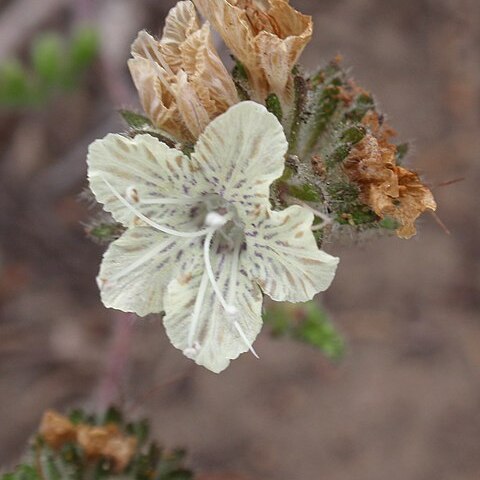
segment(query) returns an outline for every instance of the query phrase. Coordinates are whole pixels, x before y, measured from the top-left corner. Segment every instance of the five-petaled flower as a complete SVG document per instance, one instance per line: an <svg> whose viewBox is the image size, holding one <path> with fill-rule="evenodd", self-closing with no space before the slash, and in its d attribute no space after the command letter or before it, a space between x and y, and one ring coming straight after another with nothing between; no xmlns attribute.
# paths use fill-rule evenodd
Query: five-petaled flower
<svg viewBox="0 0 480 480"><path fill-rule="evenodd" d="M127 228L122 237L111 244L104 256L98 279L103 301L106 306L143 315L165 311L164 323L171 342L189 358L215 372L220 372L228 366L230 360L249 350L261 327L262 291L274 300L296 302L310 300L315 294L328 288L334 276L338 260L318 248L311 230L314 215L304 207L292 206L282 211L272 211L269 198L271 183L282 175L287 142L279 121L261 105L248 101L237 104L211 122L200 136L191 158L148 135L138 135L132 139L113 133L91 145L88 158L90 186L96 197L113 216Z"/></svg>

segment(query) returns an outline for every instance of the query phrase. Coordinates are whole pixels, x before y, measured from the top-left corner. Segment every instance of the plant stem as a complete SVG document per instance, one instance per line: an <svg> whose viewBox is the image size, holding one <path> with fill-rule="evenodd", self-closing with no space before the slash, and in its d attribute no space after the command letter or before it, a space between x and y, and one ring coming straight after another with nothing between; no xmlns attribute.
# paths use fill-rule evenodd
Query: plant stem
<svg viewBox="0 0 480 480"><path fill-rule="evenodd" d="M116 312L114 315L114 322L113 331L110 348L107 354L105 370L98 389L98 398L97 403L98 411L105 411L110 405L121 400L121 385L128 367L130 351L133 333L134 323L136 316L130 313Z"/></svg>

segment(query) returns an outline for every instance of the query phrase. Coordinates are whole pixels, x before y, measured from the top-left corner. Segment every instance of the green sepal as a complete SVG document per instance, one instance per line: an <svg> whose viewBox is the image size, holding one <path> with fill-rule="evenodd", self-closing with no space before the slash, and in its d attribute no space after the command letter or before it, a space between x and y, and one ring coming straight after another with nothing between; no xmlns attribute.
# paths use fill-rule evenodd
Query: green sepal
<svg viewBox="0 0 480 480"><path fill-rule="evenodd" d="M274 114L280 122L282 122L283 116L283 112L281 104L279 99L277 95L273 93L271 93L266 99L266 104L267 110Z"/></svg>
<svg viewBox="0 0 480 480"><path fill-rule="evenodd" d="M131 111L124 109L120 109L119 112L122 117L129 127L135 130L153 129L154 127L151 121L145 116L141 114Z"/></svg>

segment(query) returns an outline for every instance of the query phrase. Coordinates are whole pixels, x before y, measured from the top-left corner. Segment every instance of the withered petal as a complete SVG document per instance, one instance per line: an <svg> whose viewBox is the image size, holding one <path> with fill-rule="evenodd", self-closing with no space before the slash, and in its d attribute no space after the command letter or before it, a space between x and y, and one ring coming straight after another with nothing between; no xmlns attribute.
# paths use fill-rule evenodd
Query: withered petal
<svg viewBox="0 0 480 480"><path fill-rule="evenodd" d="M57 449L59 448L67 442L75 439L76 433L75 425L65 416L58 413L52 410L47 410L43 415L39 429L39 433L50 447Z"/></svg>
<svg viewBox="0 0 480 480"><path fill-rule="evenodd" d="M222 37L227 45L235 56L245 67L249 75L256 99L263 102L268 93L273 92L284 98L288 97L288 85L291 80L291 71L312 35L313 23L311 18L300 13L290 6L287 0L265 0L261 1L243 0L194 0L196 5L204 16L209 20Z"/></svg>
<svg viewBox="0 0 480 480"><path fill-rule="evenodd" d="M171 9L165 21L165 25L160 43L161 49L165 59L175 74L179 68L185 68L183 62L184 58L181 53L181 47L188 38L200 29L199 19L196 13L195 7L191 1L187 0L178 2L175 7Z"/></svg>
<svg viewBox="0 0 480 480"><path fill-rule="evenodd" d="M431 191L422 183L417 173L396 165L396 146L388 141L393 134L388 126L381 126L374 117L369 117L364 123L368 125L372 133L367 134L352 150L344 165L344 170L351 181L358 185L360 189L360 200L367 205L381 218L390 217L396 220L400 226L395 233L401 238L409 238L416 234L415 221L426 209L435 210L436 204Z"/></svg>

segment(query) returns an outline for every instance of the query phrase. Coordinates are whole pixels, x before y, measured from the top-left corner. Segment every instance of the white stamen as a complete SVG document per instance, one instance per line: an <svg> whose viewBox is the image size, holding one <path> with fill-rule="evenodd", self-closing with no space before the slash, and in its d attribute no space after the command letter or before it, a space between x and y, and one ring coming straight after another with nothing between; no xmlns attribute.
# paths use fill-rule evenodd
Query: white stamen
<svg viewBox="0 0 480 480"><path fill-rule="evenodd" d="M190 325L189 333L188 338L188 343L189 347L193 347L194 338L204 301L207 287L209 279L208 278L207 272L204 272L201 281L195 303Z"/></svg>
<svg viewBox="0 0 480 480"><path fill-rule="evenodd" d="M233 304L235 300L235 289L237 285L238 269L239 262L240 256L240 251L242 243L241 238L237 238L233 254L233 258L230 277L228 297L230 304L234 308L229 312L228 310L227 313L235 317L238 312L238 310ZM252 354L257 358L259 357L252 345L249 341L240 324L235 319L234 325L241 337Z"/></svg>
<svg viewBox="0 0 480 480"><path fill-rule="evenodd" d="M234 325L245 343L248 347L252 354L258 359L259 359L259 357L243 331L243 330L238 322L239 321L234 321Z"/></svg>
<svg viewBox="0 0 480 480"><path fill-rule="evenodd" d="M210 228L205 229L195 232L180 232L158 224L152 220L147 217L130 204L126 199L121 196L118 192L110 183L107 179L102 176L102 179L110 189L117 199L129 210L146 223L153 228L162 232L170 235L175 236L186 238L195 238L204 236L213 230Z"/></svg>
<svg viewBox="0 0 480 480"><path fill-rule="evenodd" d="M133 272L138 268L154 258L158 261L162 256L158 257L156 256L163 250L172 243L171 239L166 241L155 246L155 247L148 251L134 262L118 272L113 276L109 278L109 282L114 282L123 277Z"/></svg>

